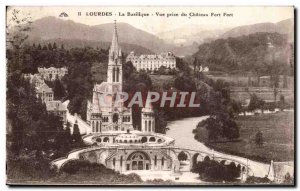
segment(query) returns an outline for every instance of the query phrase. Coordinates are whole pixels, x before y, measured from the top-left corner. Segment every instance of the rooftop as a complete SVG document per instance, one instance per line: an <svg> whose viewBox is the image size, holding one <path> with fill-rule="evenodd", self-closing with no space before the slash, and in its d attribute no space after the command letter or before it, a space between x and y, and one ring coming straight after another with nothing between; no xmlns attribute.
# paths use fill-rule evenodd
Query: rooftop
<svg viewBox="0 0 300 191"><path fill-rule="evenodd" d="M47 111L67 111L67 107L60 101L55 100L53 101L47 101L46 104Z"/></svg>

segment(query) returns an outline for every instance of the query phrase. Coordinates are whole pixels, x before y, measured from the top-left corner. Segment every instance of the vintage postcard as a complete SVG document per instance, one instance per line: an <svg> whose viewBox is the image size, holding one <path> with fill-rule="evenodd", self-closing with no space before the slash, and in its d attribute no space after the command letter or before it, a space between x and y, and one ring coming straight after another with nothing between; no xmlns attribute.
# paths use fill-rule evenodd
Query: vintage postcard
<svg viewBox="0 0 300 191"><path fill-rule="evenodd" d="M293 186L295 175L295 99L294 6L234 7L196 7L156 6L134 7L64 6L60 7L6 6L6 67L7 71L6 116L6 178L7 185L133 185L146 186L150 185L223 186L245 185Z"/></svg>

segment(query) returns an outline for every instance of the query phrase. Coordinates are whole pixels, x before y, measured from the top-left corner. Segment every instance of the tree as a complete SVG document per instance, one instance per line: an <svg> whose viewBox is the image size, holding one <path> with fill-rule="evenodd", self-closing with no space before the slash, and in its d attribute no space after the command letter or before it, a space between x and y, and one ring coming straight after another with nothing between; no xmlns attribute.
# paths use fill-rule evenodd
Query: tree
<svg viewBox="0 0 300 191"><path fill-rule="evenodd" d="M18 10L16 9L12 9L14 10L8 10L8 16L9 14L6 30L7 49L11 49L14 55L8 65L8 71L22 70L22 61L23 53L22 48L24 44L28 37L28 33L31 29L32 17L31 19L30 15L25 15Z"/></svg>
<svg viewBox="0 0 300 191"><path fill-rule="evenodd" d="M280 110L283 111L285 107L286 103L285 102L285 98L282 94L280 97L279 106Z"/></svg>
<svg viewBox="0 0 300 191"><path fill-rule="evenodd" d="M196 166L193 170L193 172L198 173L199 173L201 179L207 180L210 181L236 181L236 179L240 176L241 170L233 162L228 165L222 164L222 162L220 162L220 163L214 160L210 160L204 159L206 160L200 161L198 162Z"/></svg>
<svg viewBox="0 0 300 191"><path fill-rule="evenodd" d="M222 123L215 118L211 117L207 119L206 122L207 123L206 128L208 131L208 140L210 141L214 141L218 139L222 134Z"/></svg>
<svg viewBox="0 0 300 191"><path fill-rule="evenodd" d="M167 130L166 128L167 126L167 122L165 112L161 110L154 110L155 120L155 130L158 134L159 133L165 134Z"/></svg>
<svg viewBox="0 0 300 191"><path fill-rule="evenodd" d="M44 44L42 50L48 50L47 46L45 45Z"/></svg>
<svg viewBox="0 0 300 191"><path fill-rule="evenodd" d="M131 61L127 62L123 65L123 77L124 79L128 79L130 78L130 74L131 76L135 71L136 73L136 70Z"/></svg>
<svg viewBox="0 0 300 191"><path fill-rule="evenodd" d="M73 133L72 138L73 136L73 141L77 144L81 144L82 143L82 139L80 133L79 127L78 126L77 121L76 121L73 127Z"/></svg>
<svg viewBox="0 0 300 191"><path fill-rule="evenodd" d="M164 66L162 66L158 69L157 73L158 71L158 74L163 75L165 75L167 70L168 69Z"/></svg>
<svg viewBox="0 0 300 191"><path fill-rule="evenodd" d="M232 100L230 102L230 113L231 111L233 115L237 115L243 111L242 103L238 101Z"/></svg>
<svg viewBox="0 0 300 191"><path fill-rule="evenodd" d="M54 84L54 89L53 87L54 94L54 98L55 100L59 100L65 97L65 89L61 83L62 82L58 79L55 79Z"/></svg>
<svg viewBox="0 0 300 191"><path fill-rule="evenodd" d="M53 45L53 49L56 50L57 49L57 45L54 41Z"/></svg>
<svg viewBox="0 0 300 191"><path fill-rule="evenodd" d="M262 99L261 99L255 94L251 94L250 97L250 102L248 106L248 110L251 111L253 111L257 109L261 109L265 108L263 107L265 103Z"/></svg>
<svg viewBox="0 0 300 191"><path fill-rule="evenodd" d="M191 75L180 74L179 77L178 75L174 81L174 87L179 90L184 91L191 92L196 90L196 85L194 80Z"/></svg>
<svg viewBox="0 0 300 191"><path fill-rule="evenodd" d="M72 143L72 141L71 128L70 130L71 125L69 121L68 120L66 124L65 135L65 140L66 138L67 142Z"/></svg>
<svg viewBox="0 0 300 191"><path fill-rule="evenodd" d="M224 137L225 137L231 140L239 138L240 134L239 133L239 128L235 121L230 119L229 119L225 121L224 120L223 127L223 133Z"/></svg>
<svg viewBox="0 0 300 191"><path fill-rule="evenodd" d="M263 144L263 135L261 131L259 131L256 133L255 140L256 146L257 144L260 148Z"/></svg>
<svg viewBox="0 0 300 191"><path fill-rule="evenodd" d="M284 177L284 179L283 183L288 184L290 184L294 183L294 179L290 174L288 171Z"/></svg>
<svg viewBox="0 0 300 191"><path fill-rule="evenodd" d="M48 43L48 50L52 50L53 49L51 43Z"/></svg>

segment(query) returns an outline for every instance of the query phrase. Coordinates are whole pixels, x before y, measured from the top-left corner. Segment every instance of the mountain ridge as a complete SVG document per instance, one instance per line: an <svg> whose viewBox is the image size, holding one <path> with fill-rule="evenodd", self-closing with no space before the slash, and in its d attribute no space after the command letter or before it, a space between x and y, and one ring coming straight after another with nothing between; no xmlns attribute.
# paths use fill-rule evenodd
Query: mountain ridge
<svg viewBox="0 0 300 191"><path fill-rule="evenodd" d="M286 19L275 23L269 22L252 24L250 25L246 25L235 27L229 30L219 37L222 38L237 37L245 35L247 35L259 32L278 33L283 34L287 34L288 36L289 41L294 41L294 34L293 36L294 30L294 22L292 18L288 19Z"/></svg>
<svg viewBox="0 0 300 191"><path fill-rule="evenodd" d="M37 39L43 40L60 39L78 39L86 41L105 42L111 42L114 23L108 23L97 25L91 26L75 22L71 20L65 20L59 19L55 17L45 17L32 22L32 29L29 36L29 41L34 41ZM149 50L156 53L170 49L173 46L166 43L154 35L144 31L136 28L126 23L118 23L117 25L119 38L119 42L125 44L130 44L139 46Z"/></svg>

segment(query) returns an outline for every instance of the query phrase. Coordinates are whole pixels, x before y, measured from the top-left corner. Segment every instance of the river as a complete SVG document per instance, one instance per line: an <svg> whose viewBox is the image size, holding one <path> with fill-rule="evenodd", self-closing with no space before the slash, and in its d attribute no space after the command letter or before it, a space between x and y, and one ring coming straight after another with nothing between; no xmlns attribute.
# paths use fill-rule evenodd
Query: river
<svg viewBox="0 0 300 191"><path fill-rule="evenodd" d="M265 164L263 163L250 160L240 157L219 152L213 150L209 148L202 143L194 139L193 129L195 129L198 123L203 120L207 118L207 116L202 116L204 117L198 117L186 118L179 120L168 122L168 126L167 126L169 129L166 134L168 136L175 139L175 146L188 149L197 150L210 153L213 154L218 157L230 158L234 160L239 161L243 163L248 164L251 169L252 170L254 175L258 177L264 177L268 174L269 164Z"/></svg>

